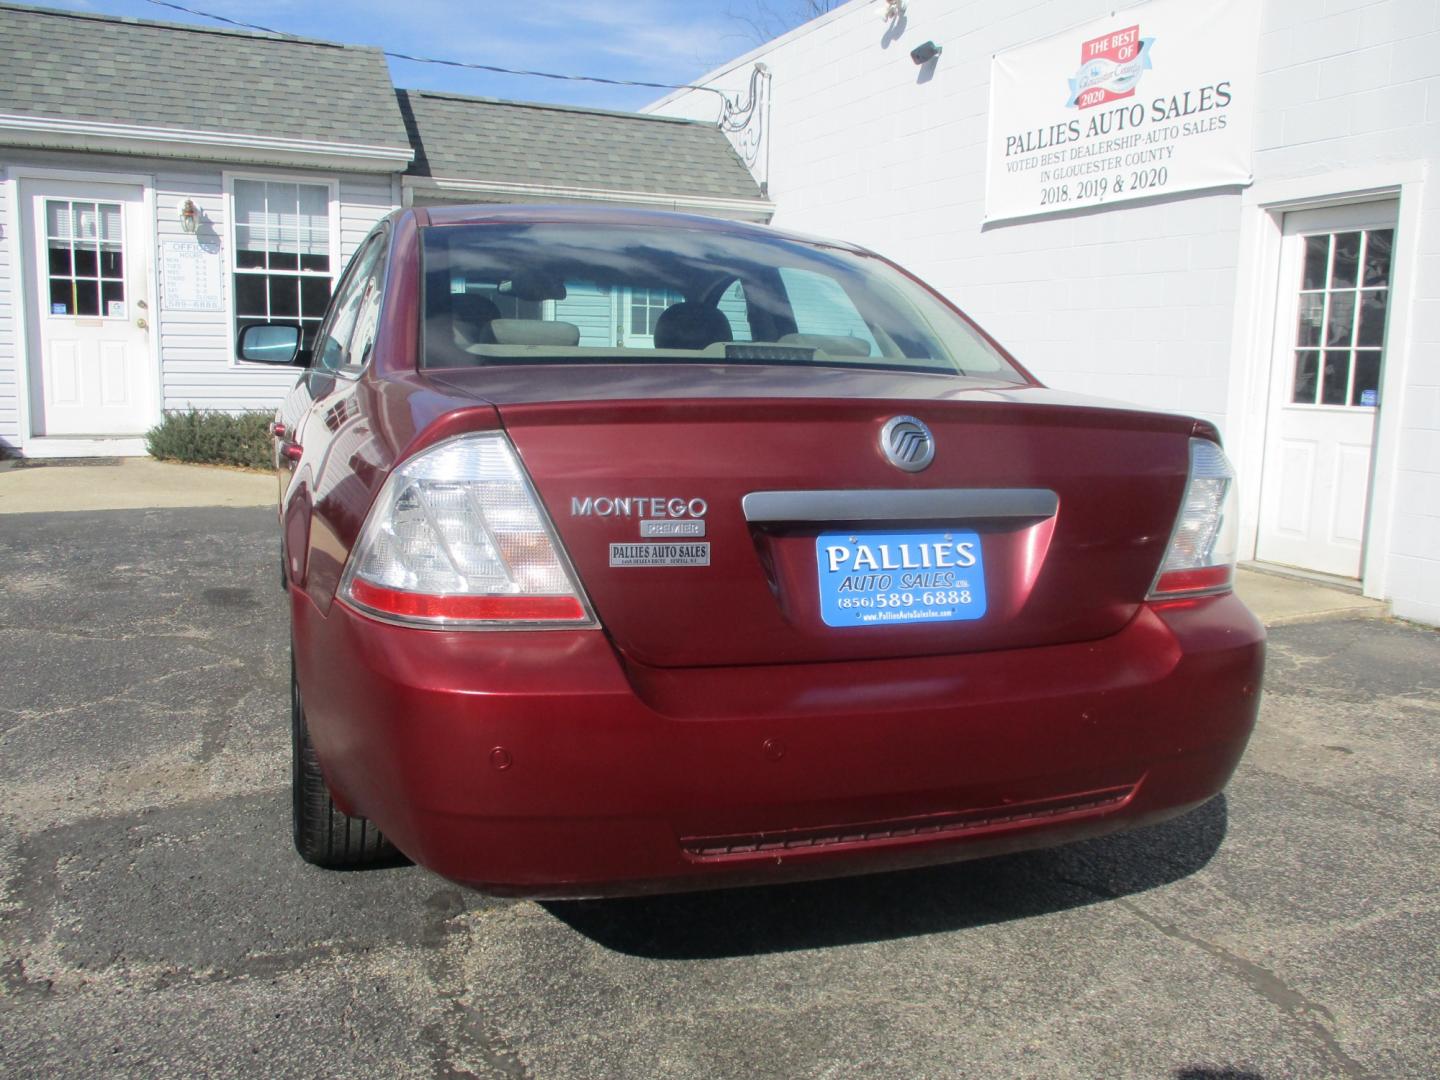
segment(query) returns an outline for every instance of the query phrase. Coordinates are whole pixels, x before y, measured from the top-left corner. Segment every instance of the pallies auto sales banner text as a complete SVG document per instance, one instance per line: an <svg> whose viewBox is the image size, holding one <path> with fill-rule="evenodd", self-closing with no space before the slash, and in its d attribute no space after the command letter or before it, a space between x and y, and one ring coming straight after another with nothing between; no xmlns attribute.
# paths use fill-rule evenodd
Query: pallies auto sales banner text
<svg viewBox="0 0 1440 1080"><path fill-rule="evenodd" d="M1251 181L1251 131L1256 91L1260 4L1254 0L1157 0L993 56L987 156L986 221L995 221Z"/></svg>

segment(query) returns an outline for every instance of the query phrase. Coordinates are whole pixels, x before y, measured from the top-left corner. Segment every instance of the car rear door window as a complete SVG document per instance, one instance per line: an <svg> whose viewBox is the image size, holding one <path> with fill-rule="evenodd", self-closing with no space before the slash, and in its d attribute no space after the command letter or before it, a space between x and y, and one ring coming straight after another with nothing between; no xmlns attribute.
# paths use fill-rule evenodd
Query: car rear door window
<svg viewBox="0 0 1440 1080"><path fill-rule="evenodd" d="M331 311L320 333L315 352L314 366L327 371L359 371L364 365L375 336L383 291L385 235L378 231L369 238L355 256L333 300Z"/></svg>

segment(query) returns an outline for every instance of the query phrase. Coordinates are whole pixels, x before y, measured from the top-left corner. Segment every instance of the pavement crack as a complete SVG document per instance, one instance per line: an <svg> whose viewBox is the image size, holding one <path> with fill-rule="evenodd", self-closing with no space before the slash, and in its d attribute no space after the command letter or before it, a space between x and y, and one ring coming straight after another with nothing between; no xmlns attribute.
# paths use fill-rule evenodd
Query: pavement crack
<svg viewBox="0 0 1440 1080"><path fill-rule="evenodd" d="M1404 827L1422 832L1440 839L1440 828L1407 818L1381 807L1347 797L1329 788L1264 768L1251 762L1246 762L1244 767L1269 779L1294 785L1308 793L1322 797L1351 809L1363 812Z"/></svg>
<svg viewBox="0 0 1440 1080"><path fill-rule="evenodd" d="M1219 962L1261 997L1276 1007L1310 1033L1334 1065L1335 1074L1356 1080L1366 1080L1372 1074L1344 1050L1334 1033L1335 1017L1325 1005L1310 999L1287 983L1276 973L1217 943L1186 931L1177 925L1151 913L1135 901L1104 888L1060 875L1057 880L1116 904L1166 937L1197 949Z"/></svg>
<svg viewBox="0 0 1440 1080"><path fill-rule="evenodd" d="M443 1016L421 1029L420 1039L430 1049L435 1080L483 1080L486 1076L510 1080L531 1080L533 1074L503 1035L492 1026L478 1008L466 1003L465 996L469 989L455 959L447 953L446 944L453 935L466 933L453 920L465 910L464 900L458 889L442 887L428 898L425 905L430 915L421 941L426 952L426 976L435 988ZM466 1060L484 1069L477 1074L461 1062Z"/></svg>
<svg viewBox="0 0 1440 1080"><path fill-rule="evenodd" d="M38 712L24 711L19 713L19 720L11 727L0 733L0 745L4 744L10 737L36 723L69 715L75 712L123 701L139 704L147 703L135 701L129 696L140 690L163 684L171 680L225 667L238 668L242 666L241 662L232 658L225 658L212 663L169 672L131 684L108 694L74 704Z"/></svg>

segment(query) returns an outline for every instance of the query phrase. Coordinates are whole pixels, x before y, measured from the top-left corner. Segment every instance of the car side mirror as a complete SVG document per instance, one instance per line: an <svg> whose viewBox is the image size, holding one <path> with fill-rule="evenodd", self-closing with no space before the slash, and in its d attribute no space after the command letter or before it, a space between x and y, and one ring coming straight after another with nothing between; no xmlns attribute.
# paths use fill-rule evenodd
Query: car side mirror
<svg viewBox="0 0 1440 1080"><path fill-rule="evenodd" d="M301 347L301 330L299 326L283 324L257 324L243 327L238 340L237 357L243 361L276 365L294 365L304 362Z"/></svg>

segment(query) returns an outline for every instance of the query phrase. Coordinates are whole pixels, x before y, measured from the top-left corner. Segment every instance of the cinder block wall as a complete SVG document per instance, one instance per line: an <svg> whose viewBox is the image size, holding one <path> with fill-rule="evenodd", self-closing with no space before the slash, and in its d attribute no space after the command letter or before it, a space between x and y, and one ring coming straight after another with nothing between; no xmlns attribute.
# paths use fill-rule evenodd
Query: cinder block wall
<svg viewBox="0 0 1440 1080"><path fill-rule="evenodd" d="M857 0L706 77L711 85L744 94L753 62L761 59L773 72L769 176L777 226L859 241L908 265L970 312L1045 381L1057 387L1197 414L1239 436L1232 350L1241 249L1242 194L1232 190L984 228L983 207L991 55L1137 4L1066 0L1023 6L975 0L912 0L903 34L888 33L879 1ZM1440 175L1440 2L1429 0L1255 0L1262 3L1259 88L1253 163L1257 183L1394 162L1428 162L1432 180L1422 205L1417 272L1411 283L1407 378L1387 578L1396 613L1440 624ZM715 116L714 95L682 91L651 106L655 112L706 118ZM908 50L930 38L945 49L929 78L909 60Z"/></svg>

